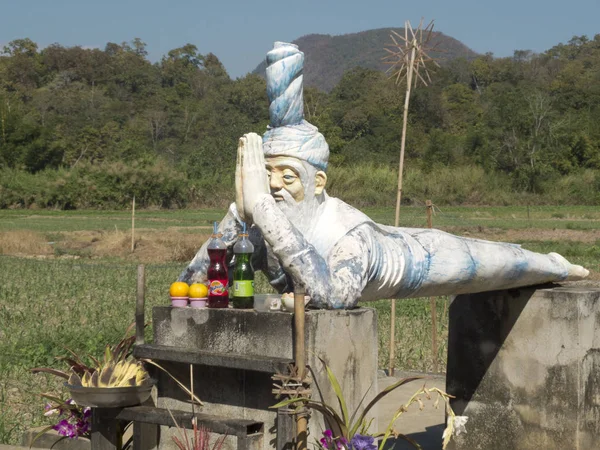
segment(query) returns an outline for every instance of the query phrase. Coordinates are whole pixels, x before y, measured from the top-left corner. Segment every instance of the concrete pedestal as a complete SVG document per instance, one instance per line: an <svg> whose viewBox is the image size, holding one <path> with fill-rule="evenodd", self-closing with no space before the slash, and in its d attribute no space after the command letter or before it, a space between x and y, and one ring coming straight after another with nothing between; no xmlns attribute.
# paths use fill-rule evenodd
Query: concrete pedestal
<svg viewBox="0 0 600 450"><path fill-rule="evenodd" d="M154 333L154 344L173 348L208 351L230 355L254 356L259 360L263 358L281 358L293 361L293 314L280 312L258 313L251 310L173 308L169 307L155 307L153 311ZM314 373L313 398L323 400L337 407L337 402L318 357L326 361L338 379L348 402L349 411L353 411L368 390L370 399L377 393L377 327L375 311L367 307L346 311L307 311L305 331L308 364ZM277 411L268 408L278 402L272 393L272 374L259 368L255 370L196 365L194 369L194 391L204 403L201 412L240 419L260 420L265 423L264 448L276 448ZM190 411L188 397L165 374L160 375L157 407ZM190 369L188 364L165 362L165 366L184 384L190 386ZM314 413L309 422L309 444L319 438L324 427L320 414ZM161 447L171 447L170 439L165 439L169 430L162 430Z"/></svg>
<svg viewBox="0 0 600 450"><path fill-rule="evenodd" d="M447 380L447 392L457 397L451 403L456 415L468 415L467 434L458 436L449 447L455 450L560 449L600 449L600 288L572 288L551 286L456 296L450 307Z"/></svg>

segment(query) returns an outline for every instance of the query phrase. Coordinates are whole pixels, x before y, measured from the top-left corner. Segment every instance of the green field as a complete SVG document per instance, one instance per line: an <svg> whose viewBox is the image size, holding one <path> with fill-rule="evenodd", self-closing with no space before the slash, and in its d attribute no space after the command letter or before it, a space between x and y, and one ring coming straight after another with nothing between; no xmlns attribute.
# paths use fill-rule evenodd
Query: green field
<svg viewBox="0 0 600 450"><path fill-rule="evenodd" d="M551 229L600 230L600 208L596 206L541 206L529 207L517 206L495 207L448 207L434 208L433 222L435 227L461 227L468 228L487 227L505 229L519 229L530 228ZM60 232L90 230L112 230L116 227L123 230L131 229L131 211L69 211L47 210L0 210L0 231L19 230L27 230L43 232ZM187 227L208 226L222 218L226 211L222 209L207 209L199 210L185 209L176 210L137 211L135 217L135 228L161 229L171 227ZM426 208L422 206L402 206L399 226L416 227L426 227ZM394 208L363 208L364 212L377 222L390 225L394 223Z"/></svg>
<svg viewBox="0 0 600 450"><path fill-rule="evenodd" d="M42 413L44 403L38 393L60 388L60 381L45 375L30 375L29 369L36 366L60 365L54 357L65 355L65 345L80 353L99 354L105 344L117 342L134 317L137 261L133 260L76 258L47 258L0 256L0 443L18 443L25 428L48 423ZM574 262L588 267L597 275L600 270L600 240L594 237L600 228L600 211L594 207L544 207L528 208L442 208L433 218L435 226L468 233L498 229L500 238L505 231L533 229L534 235L520 241L525 248L541 252L558 251ZM44 211L4 210L0 212L0 233L29 230L51 237L63 233L67 240L69 231L130 229L130 212L86 211ZM429 371L433 370L433 356L431 350L431 318L428 299L398 300L396 320L395 367L406 370ZM220 220L223 210L176 210L172 211L141 211L136 214L136 228L152 230L166 230L172 227L182 227L185 232L199 232L198 227L208 227L213 220ZM167 291L169 285L185 266L185 261L146 265L147 281L146 302L148 314L153 306L168 303ZM367 304L377 310L379 318L380 365L387 368L390 318L390 301L379 301ZM440 370L445 371L448 298L436 298ZM407 207L402 209L402 225L425 226L425 208ZM546 239L541 230L565 230L573 233L573 240L567 242ZM376 220L385 223L393 223L393 210L364 210ZM269 285L259 277L258 290L266 291Z"/></svg>

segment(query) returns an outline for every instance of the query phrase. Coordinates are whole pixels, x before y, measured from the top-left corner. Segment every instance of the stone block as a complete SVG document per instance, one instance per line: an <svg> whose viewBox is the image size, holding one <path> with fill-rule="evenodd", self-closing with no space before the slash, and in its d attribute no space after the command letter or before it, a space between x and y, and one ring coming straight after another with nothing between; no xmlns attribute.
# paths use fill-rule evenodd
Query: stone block
<svg viewBox="0 0 600 450"><path fill-rule="evenodd" d="M501 449L538 450L600 449L600 288L544 286L457 296L450 305L447 380L447 392L456 397L451 403L456 414L468 416L467 433L457 437L450 446L455 450Z"/></svg>
<svg viewBox="0 0 600 450"><path fill-rule="evenodd" d="M66 439L54 430L49 430L40 435L38 434L46 428L45 426L39 426L41 427L32 428L25 431L22 437L22 446L26 448L40 448L60 450L91 450L90 440L85 438L71 439ZM39 435L39 437L34 441L35 437Z"/></svg>
<svg viewBox="0 0 600 450"><path fill-rule="evenodd" d="M215 352L220 354L278 358L293 360L294 352L293 314L283 312L257 312L249 310L155 307L153 311L154 345ZM369 308L336 311L312 310L306 312L305 334L308 364L314 376L313 397L338 406L319 357L327 362L339 381L351 411L357 407L365 392L371 399L377 392L377 372L378 348L376 312ZM277 403L272 391L271 372L196 365L194 369L194 390L204 403L200 411L211 414L265 422L264 448L275 448L277 412L269 407ZM188 397L163 373L159 379L157 407L190 411ZM183 383L190 385L190 366L183 363L164 362L165 366ZM325 426L319 413L315 413L309 420L309 443L319 438ZM161 447L165 448L166 442L161 438ZM163 430L162 435L168 435L167 430Z"/></svg>

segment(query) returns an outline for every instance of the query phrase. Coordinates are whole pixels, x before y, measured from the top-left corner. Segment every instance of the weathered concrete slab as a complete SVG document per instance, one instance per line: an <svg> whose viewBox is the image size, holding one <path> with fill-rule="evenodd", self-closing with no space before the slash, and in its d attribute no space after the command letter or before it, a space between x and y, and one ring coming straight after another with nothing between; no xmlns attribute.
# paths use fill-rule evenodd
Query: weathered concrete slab
<svg viewBox="0 0 600 450"><path fill-rule="evenodd" d="M467 434L459 436L452 445L454 450L501 449L561 449L600 449L600 288L546 287L490 292L456 297L450 307L450 318L448 353L447 392L457 397L452 403L456 414L468 416Z"/></svg>
<svg viewBox="0 0 600 450"><path fill-rule="evenodd" d="M293 314L281 312L260 313L250 310L173 308L169 307L155 307L153 311L154 333L154 344L193 350L209 351L222 354L277 358L293 360ZM305 330L308 365L312 370L316 382L313 397L337 405L334 393L328 382L319 357L324 359L338 378L350 409L356 408L366 391L372 397L377 391L377 327L375 311L369 308L360 308L353 310L329 311L320 310L307 311ZM275 447L276 411L268 408L278 402L271 392L272 382L270 373L232 368L194 366L194 389L205 405L200 410L209 414L261 421L265 423L264 449ZM165 374L160 374L157 407L185 410L191 409L187 396ZM170 372L185 384L190 386L190 369L188 364L177 362L164 363ZM324 424L316 413L310 420L310 440L321 434ZM171 446L168 440L161 439L161 447ZM164 429L161 436L169 434Z"/></svg>
<svg viewBox="0 0 600 450"><path fill-rule="evenodd" d="M56 450L90 450L90 440L85 438L70 439L66 439L53 430L49 430L38 437L38 439L33 443L36 448L52 448ZM28 449L32 444L33 440L45 427L42 426L26 430L22 437L22 445Z"/></svg>

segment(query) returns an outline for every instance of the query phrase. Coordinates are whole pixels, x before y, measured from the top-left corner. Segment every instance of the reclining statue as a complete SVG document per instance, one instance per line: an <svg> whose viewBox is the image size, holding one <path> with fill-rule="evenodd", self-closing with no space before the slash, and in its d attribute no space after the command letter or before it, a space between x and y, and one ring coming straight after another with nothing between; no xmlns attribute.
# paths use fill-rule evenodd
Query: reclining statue
<svg viewBox="0 0 600 450"><path fill-rule="evenodd" d="M328 196L325 190L329 148L324 138L315 127L304 120L302 91L304 54L294 44L278 43L267 55L267 92L270 103L270 125L262 139L255 133L246 134L239 141L236 171L236 199L218 228L230 250L242 228L242 221L252 224L249 236L255 246L254 269L264 271L273 286L280 292L292 292L295 286L302 286L310 297L312 307L332 309L356 307L358 301L471 293L558 281L583 279L590 273L583 267L571 264L557 253L541 254L522 249L519 245L458 237L435 229L399 228L377 224L361 212L340 200ZM178 280L204 283L209 261L205 243ZM227 260L233 265L231 250Z"/></svg>

